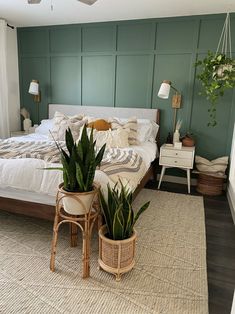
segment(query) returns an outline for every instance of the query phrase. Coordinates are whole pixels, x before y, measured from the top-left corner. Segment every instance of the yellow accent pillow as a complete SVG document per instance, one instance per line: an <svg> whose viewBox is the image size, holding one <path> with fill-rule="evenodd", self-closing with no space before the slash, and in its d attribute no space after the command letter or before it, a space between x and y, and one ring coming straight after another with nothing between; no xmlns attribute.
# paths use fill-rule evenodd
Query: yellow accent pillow
<svg viewBox="0 0 235 314"><path fill-rule="evenodd" d="M96 120L92 122L91 122L87 125L89 128L93 128L99 131L105 131L111 129L111 123L110 123L103 119L99 119L97 120Z"/></svg>

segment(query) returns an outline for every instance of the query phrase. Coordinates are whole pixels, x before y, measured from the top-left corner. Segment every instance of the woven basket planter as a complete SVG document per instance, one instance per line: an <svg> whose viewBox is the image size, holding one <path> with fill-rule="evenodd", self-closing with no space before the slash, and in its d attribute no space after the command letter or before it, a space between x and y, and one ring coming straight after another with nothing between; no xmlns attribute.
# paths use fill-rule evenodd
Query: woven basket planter
<svg viewBox="0 0 235 314"><path fill-rule="evenodd" d="M134 259L135 253L136 237L137 235L135 229L133 234L130 238L123 240L113 240L106 237L107 229L105 225L100 228L99 233L99 257L98 262L100 267L104 270L115 275L117 281L120 281L122 274L128 272L134 267L135 263Z"/></svg>
<svg viewBox="0 0 235 314"><path fill-rule="evenodd" d="M223 188L224 178L214 176L201 173L199 173L198 177L197 186L196 190L200 193L204 195L208 195L212 196L221 195L223 192Z"/></svg>

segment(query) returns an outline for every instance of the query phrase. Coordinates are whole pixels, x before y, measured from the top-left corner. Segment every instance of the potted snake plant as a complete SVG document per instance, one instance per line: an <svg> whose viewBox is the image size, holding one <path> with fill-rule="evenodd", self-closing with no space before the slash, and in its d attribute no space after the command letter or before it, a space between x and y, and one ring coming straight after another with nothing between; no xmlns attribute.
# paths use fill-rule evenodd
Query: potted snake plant
<svg viewBox="0 0 235 314"><path fill-rule="evenodd" d="M107 189L107 196L100 191L100 198L101 206L105 221L106 224L99 229L99 257L98 261L99 265L102 269L115 275L117 281L119 281L123 273L127 272L133 268L135 263L134 259L135 253L136 232L134 226L139 217L149 206L150 202L145 203L135 214L132 205L133 193L124 186L120 180L119 187L117 183L112 189L108 184Z"/></svg>
<svg viewBox="0 0 235 314"><path fill-rule="evenodd" d="M76 143L73 138L72 133L70 129L66 130L65 140L67 151L62 148L60 144L56 142L57 147L60 153L62 167L50 168L45 168L48 169L61 170L63 173L63 183L60 184L59 191L61 193L63 202L64 210L68 213L74 215L81 215L88 212L95 196L98 193L97 184L94 183L94 179L96 167L100 165L105 151L105 146L104 144L96 154L95 145L96 143L93 139L93 128L89 137L87 133L87 128L85 124L82 132L81 139Z"/></svg>

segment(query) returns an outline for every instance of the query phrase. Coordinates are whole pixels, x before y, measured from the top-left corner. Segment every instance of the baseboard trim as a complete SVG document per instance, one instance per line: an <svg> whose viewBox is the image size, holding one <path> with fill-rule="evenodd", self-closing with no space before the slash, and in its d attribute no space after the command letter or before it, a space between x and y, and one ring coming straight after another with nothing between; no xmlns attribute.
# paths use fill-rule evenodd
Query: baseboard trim
<svg viewBox="0 0 235 314"><path fill-rule="evenodd" d="M168 175L164 175L162 182L163 181L174 183L183 184L187 185L187 178L185 177L172 176ZM191 184L192 186L196 186L197 184L197 179L193 178L191 178ZM160 177L160 174L158 174L157 177L158 181Z"/></svg>
<svg viewBox="0 0 235 314"><path fill-rule="evenodd" d="M232 216L234 224L235 224L235 192L231 185L231 183L229 183L228 186L227 193L227 197L230 208L230 209Z"/></svg>

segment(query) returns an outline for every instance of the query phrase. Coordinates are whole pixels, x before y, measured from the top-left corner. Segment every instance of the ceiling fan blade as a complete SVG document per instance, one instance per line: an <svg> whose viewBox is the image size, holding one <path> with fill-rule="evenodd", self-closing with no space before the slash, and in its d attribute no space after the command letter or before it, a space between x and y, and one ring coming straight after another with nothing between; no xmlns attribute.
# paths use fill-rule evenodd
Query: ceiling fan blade
<svg viewBox="0 0 235 314"><path fill-rule="evenodd" d="M77 0L88 5L92 5L98 0Z"/></svg>
<svg viewBox="0 0 235 314"><path fill-rule="evenodd" d="M28 0L28 4L37 4L41 2L41 0Z"/></svg>

